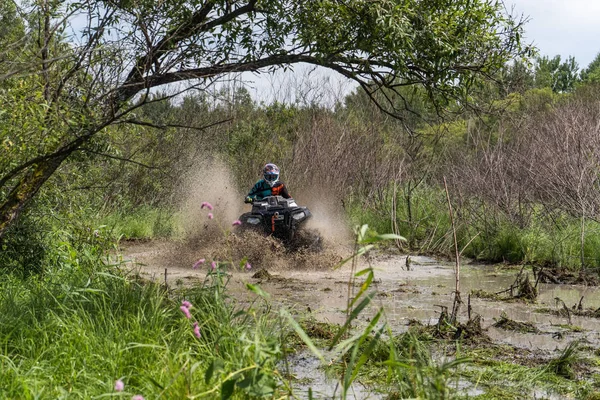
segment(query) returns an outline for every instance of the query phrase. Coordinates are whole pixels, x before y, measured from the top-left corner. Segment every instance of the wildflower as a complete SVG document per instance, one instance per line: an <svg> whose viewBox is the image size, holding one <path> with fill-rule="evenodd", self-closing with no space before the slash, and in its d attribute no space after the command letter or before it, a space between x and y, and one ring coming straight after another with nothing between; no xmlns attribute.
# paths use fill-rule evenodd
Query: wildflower
<svg viewBox="0 0 600 400"><path fill-rule="evenodd" d="M183 313L187 319L189 319L191 318L191 314L188 308L183 305L180 308L180 309Z"/></svg>
<svg viewBox="0 0 600 400"><path fill-rule="evenodd" d="M246 262L245 266L246 270L250 270L252 267L252 265L248 262Z"/></svg>
<svg viewBox="0 0 600 400"><path fill-rule="evenodd" d="M217 265L215 261L212 261L211 265L211 269L214 270L216 269Z"/></svg>
<svg viewBox="0 0 600 400"><path fill-rule="evenodd" d="M144 400L144 397L141 395L134 395L132 398L132 400Z"/></svg>
<svg viewBox="0 0 600 400"><path fill-rule="evenodd" d="M208 219L211 219L211 221L214 217L212 213L208 213Z"/></svg>
<svg viewBox="0 0 600 400"><path fill-rule="evenodd" d="M201 209L206 207L208 210L212 211L214 207L208 202L202 202L201 207Z"/></svg>
<svg viewBox="0 0 600 400"><path fill-rule="evenodd" d="M115 381L114 389L116 392L120 392L124 390L124 384L122 380L119 379Z"/></svg>
<svg viewBox="0 0 600 400"><path fill-rule="evenodd" d="M187 300L183 300L182 302L182 306L183 306L189 309L192 308L192 304L188 301Z"/></svg>
<svg viewBox="0 0 600 400"><path fill-rule="evenodd" d="M192 267L193 269L197 269L199 266L200 265L204 263L205 261L205 259L199 259Z"/></svg>
<svg viewBox="0 0 600 400"><path fill-rule="evenodd" d="M201 336L200 329L198 323L199 322L194 322L193 327L194 335L198 338L202 337Z"/></svg>
<svg viewBox="0 0 600 400"><path fill-rule="evenodd" d="M235 220L234 222L233 220L232 226L238 226L242 224L243 223L239 220Z"/></svg>

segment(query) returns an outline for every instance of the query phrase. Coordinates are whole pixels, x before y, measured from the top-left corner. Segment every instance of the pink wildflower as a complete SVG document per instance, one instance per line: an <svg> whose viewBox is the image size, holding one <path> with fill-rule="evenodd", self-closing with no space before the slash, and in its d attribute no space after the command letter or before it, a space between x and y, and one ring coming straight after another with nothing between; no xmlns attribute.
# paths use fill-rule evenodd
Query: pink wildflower
<svg viewBox="0 0 600 400"><path fill-rule="evenodd" d="M188 308L183 305L180 308L180 309L183 313L187 319L189 319L191 318L191 314Z"/></svg>
<svg viewBox="0 0 600 400"><path fill-rule="evenodd" d="M192 267L193 269L197 269L199 266L200 265L204 263L205 261L205 259L199 259Z"/></svg>
<svg viewBox="0 0 600 400"><path fill-rule="evenodd" d="M114 390L117 392L122 392L124 389L124 385L123 381L119 379L115 381Z"/></svg>
<svg viewBox="0 0 600 400"><path fill-rule="evenodd" d="M242 224L243 223L239 220L235 220L234 222L233 220L232 226L238 226Z"/></svg>
<svg viewBox="0 0 600 400"><path fill-rule="evenodd" d="M192 308L192 304L188 301L187 300L183 300L182 302L182 306L183 306L189 309Z"/></svg>
<svg viewBox="0 0 600 400"><path fill-rule="evenodd" d="M214 270L216 269L217 265L215 261L212 261L211 265L211 269Z"/></svg>
<svg viewBox="0 0 600 400"><path fill-rule="evenodd" d="M197 338L201 338L200 328L199 327L198 322L194 322L193 327L194 334Z"/></svg>
<svg viewBox="0 0 600 400"><path fill-rule="evenodd" d="M144 400L144 397L141 395L134 395L132 398L132 400Z"/></svg>
<svg viewBox="0 0 600 400"><path fill-rule="evenodd" d="M246 270L250 270L252 267L252 265L248 262L246 262L245 266Z"/></svg>
<svg viewBox="0 0 600 400"><path fill-rule="evenodd" d="M214 217L212 213L208 213L208 219L211 219L211 221Z"/></svg>
<svg viewBox="0 0 600 400"><path fill-rule="evenodd" d="M201 207L201 209L206 207L208 210L212 211L214 207L208 202L202 202Z"/></svg>

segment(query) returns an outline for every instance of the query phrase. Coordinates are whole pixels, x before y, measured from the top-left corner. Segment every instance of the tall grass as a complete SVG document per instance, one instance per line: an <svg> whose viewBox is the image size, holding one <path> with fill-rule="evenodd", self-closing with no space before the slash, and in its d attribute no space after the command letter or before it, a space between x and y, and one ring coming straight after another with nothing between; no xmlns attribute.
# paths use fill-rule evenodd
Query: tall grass
<svg viewBox="0 0 600 400"><path fill-rule="evenodd" d="M104 216L99 219L99 224L106 227L108 231L114 237L121 237L125 239L146 239L167 238L179 234L179 221L176 213L171 210L148 206L142 206L128 212L124 210L119 210Z"/></svg>
<svg viewBox="0 0 600 400"><path fill-rule="evenodd" d="M8 275L0 283L0 397L4 399L33 399L88 398L111 395L117 398L128 398L137 393L149 398L246 398L254 396L273 396L284 383L275 368L283 353L277 330L279 321L257 307L238 308L227 298L223 277L218 271L210 275L205 285L178 294L168 293L157 284L139 280L103 263L97 250L78 251L65 241L56 251L56 263L46 274L23 279ZM190 320L179 309L183 298L192 304ZM116 379L121 379L126 386L123 392L113 392ZM192 322L198 322L200 337L196 337Z"/></svg>
<svg viewBox="0 0 600 400"><path fill-rule="evenodd" d="M544 207L534 207L526 219L517 223L514 217L476 199L459 199L463 202L455 201L458 242L464 256L484 261L517 263L524 262L570 268L581 267L581 220L564 213L557 212L549 213ZM399 234L407 238L408 245L412 251L449 254L453 247L450 222L445 208L443 189L424 184L411 193L411 210L409 219L407 199L402 197L402 190L398 191L396 202L396 224ZM391 216L393 190L388 190L382 197L368 201L350 200L348 210L352 222L366 224L378 231L391 231L393 227ZM600 223L587 219L585 227L584 259L586 268L600 268Z"/></svg>
<svg viewBox="0 0 600 400"><path fill-rule="evenodd" d="M358 380L376 382L373 390L383 390L390 399L418 398L429 399L448 399L454 394L450 381L457 376L457 366L469 361L464 358L457 358L448 362L435 362L428 348L420 338L410 332L395 337L387 320L384 308L380 306L375 314L369 317L366 326L359 326L358 317L370 306L377 293L373 286L375 274L372 267L357 271L357 259L373 248L376 243L388 240L396 240L405 241L403 237L392 234L377 235L366 225L357 227L354 254L341 263L351 262L351 275L348 283L349 291L345 322L328 344L331 360L329 364L340 377L340 399L346 399L351 393L353 384ZM285 314L300 337L323 363L325 358L306 333L289 315Z"/></svg>

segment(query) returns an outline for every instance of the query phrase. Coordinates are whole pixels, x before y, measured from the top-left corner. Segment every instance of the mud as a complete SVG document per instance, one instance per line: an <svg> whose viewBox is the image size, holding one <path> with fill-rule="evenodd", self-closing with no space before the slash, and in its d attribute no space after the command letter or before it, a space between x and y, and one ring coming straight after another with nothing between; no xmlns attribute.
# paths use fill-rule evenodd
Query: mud
<svg viewBox="0 0 600 400"><path fill-rule="evenodd" d="M332 268L350 252L348 248L327 249L323 254L289 254L268 239L257 237L229 237L207 247L206 243L192 242L179 243L161 242L124 244L125 265L147 277L164 281L166 269L168 286L191 285L203 281L212 260L216 260L219 267L228 269L231 274L230 290L245 293L245 283L260 283L262 289L271 294L272 301L288 306L299 313L308 312L318 321L338 324L344 322L348 295L357 292L357 287L349 284L352 272L349 263L338 269ZM493 341L529 349L546 350L563 349L571 340L580 340L600 348L599 322L594 313L600 306L600 288L591 286L574 285L538 284L538 296L535 303L514 302L510 303L471 296L471 314L481 316L482 327ZM399 255L378 255L367 261L363 260L358 268L372 267L375 272L374 288L381 294L372 301L371 313L381 306L385 307L387 320L396 333L407 331L410 321L418 321L426 325L437 324L442 307L451 308L455 281L452 263L438 261L429 257L411 256L411 269L406 271L406 257ZM513 285L518 271L487 265L463 265L461 269L461 290L464 303L471 291L498 292ZM502 318L533 325L538 332L509 331L493 325ZM585 309L580 312L571 312L570 319L560 311L565 307L556 302L557 297L570 308L578 304L582 296ZM468 320L467 305L463 304L458 320L464 323ZM191 267L200 257L207 260L197 271ZM240 266L245 259L253 265L249 271ZM252 277L260 269L264 269L269 275ZM358 318L366 322L370 316L367 311ZM565 328L566 325L580 328L575 330Z"/></svg>
<svg viewBox="0 0 600 400"><path fill-rule="evenodd" d="M352 281L353 271L350 263L334 268L340 260L348 256L351 250L344 247L329 248L321 254L292 254L267 238L227 235L225 239L205 241L129 243L123 245L124 266L148 278L164 281L171 287L193 285L203 281L213 260L231 275L229 289L241 302L256 296L246 290L246 283L259 284L275 306L285 306L298 315L314 319L313 334L327 336L327 331L318 323L341 324L345 321L348 298L360 289ZM460 286L463 302L457 321L462 330L448 333L447 338L464 340L464 346L508 346L502 353L511 360L529 366L538 366L558 355L572 342L578 341L593 351L600 349L599 321L595 314L600 305L600 288L595 286L538 283L536 300L507 302L499 299L470 296L471 320L477 319L478 326L469 326L468 293L497 293L513 286L520 269L508 269L502 266L467 264L461 266ZM411 256L410 270L406 269L406 255L378 254L361 260L356 270L372 267L376 276L372 286L379 294L358 318L357 326L366 325L378 308L384 306L386 319L395 334L406 332L411 325L436 326L443 308L451 309L455 283L454 264L421 256ZM315 376L314 360L306 354L295 364L297 379L309 378L316 391L331 394L332 380L319 373ZM206 260L198 270L191 267L200 257ZM358 387L355 398L364 398L362 388ZM245 261L252 263L252 269L242 268ZM530 274L529 281L533 281L533 272L524 270L521 274Z"/></svg>
<svg viewBox="0 0 600 400"><path fill-rule="evenodd" d="M534 273L537 281L544 283L563 284L569 284L591 286L598 286L600 282L598 279L598 274L587 271L576 272L565 271L555 268L535 268Z"/></svg>

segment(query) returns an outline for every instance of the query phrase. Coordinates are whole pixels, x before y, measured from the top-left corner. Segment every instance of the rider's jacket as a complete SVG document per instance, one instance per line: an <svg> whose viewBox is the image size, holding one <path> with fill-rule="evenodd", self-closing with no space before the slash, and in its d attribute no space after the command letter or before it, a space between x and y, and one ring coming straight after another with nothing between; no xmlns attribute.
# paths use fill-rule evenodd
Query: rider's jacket
<svg viewBox="0 0 600 400"><path fill-rule="evenodd" d="M275 183L272 188L263 178L256 183L250 191L247 196L252 198L254 200L260 200L265 197L270 196L275 196L279 195L285 198L291 198L284 183L279 181Z"/></svg>

